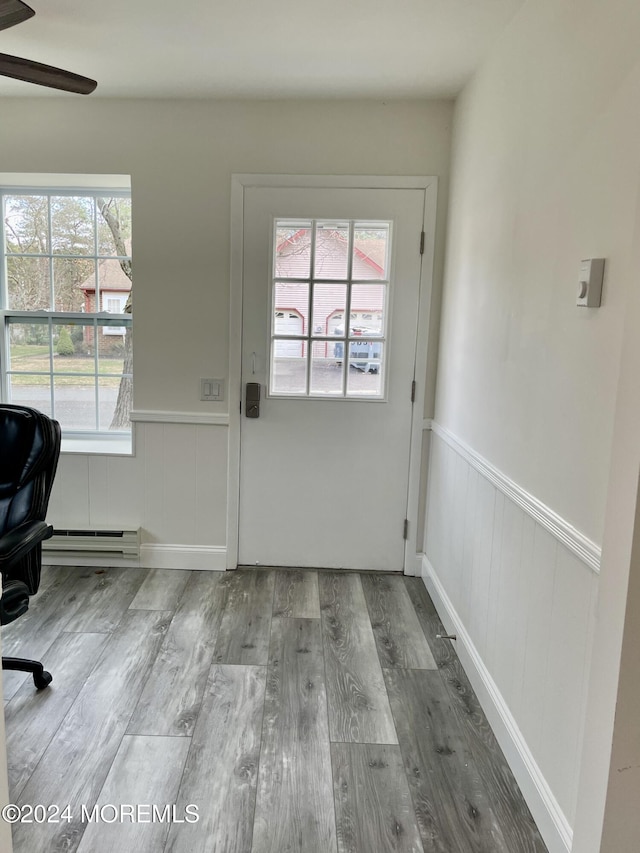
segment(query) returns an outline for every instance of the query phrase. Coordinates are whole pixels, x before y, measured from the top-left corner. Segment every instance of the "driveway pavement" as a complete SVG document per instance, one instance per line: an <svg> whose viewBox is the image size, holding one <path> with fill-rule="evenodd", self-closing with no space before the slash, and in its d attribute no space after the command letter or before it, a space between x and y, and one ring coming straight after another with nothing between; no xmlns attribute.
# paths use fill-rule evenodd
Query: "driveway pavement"
<svg viewBox="0 0 640 853"><path fill-rule="evenodd" d="M95 391L91 388L68 386L56 387L56 403L55 416L63 428L75 430L95 429ZM12 402L32 406L51 416L50 390L47 386L24 386L12 387ZM109 429L116 403L118 391L117 387L100 387L100 427L105 430Z"/></svg>

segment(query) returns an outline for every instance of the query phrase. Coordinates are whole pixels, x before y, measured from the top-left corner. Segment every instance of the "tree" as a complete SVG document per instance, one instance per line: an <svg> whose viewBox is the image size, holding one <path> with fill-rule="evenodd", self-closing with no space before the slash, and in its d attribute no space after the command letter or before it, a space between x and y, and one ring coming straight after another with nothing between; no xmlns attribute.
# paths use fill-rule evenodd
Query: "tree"
<svg viewBox="0 0 640 853"><path fill-rule="evenodd" d="M94 253L94 220L92 199L87 197L15 195L8 197L6 218L7 264L9 307L20 310L82 311L83 295L79 286L92 272L93 262L88 256ZM51 269L48 257L24 257L24 255L45 255L53 253L54 305L51 304ZM70 258L69 254L81 257Z"/></svg>
<svg viewBox="0 0 640 853"><path fill-rule="evenodd" d="M61 327L59 332L58 339L56 346L56 353L60 356L73 356L75 351L71 336L67 328L65 327Z"/></svg>
<svg viewBox="0 0 640 853"><path fill-rule="evenodd" d="M123 369L119 387L117 400L111 424L111 429L121 429L130 427L129 415L133 402L133 386L132 381L133 361L132 330L129 325L125 331ZM99 210L111 233L115 245L116 253L121 256L126 256L127 252L116 199L106 199L99 197L95 200ZM132 283L132 265L130 260L126 258L120 258L121 269ZM124 313L132 313L132 298L133 288L131 288L124 309Z"/></svg>

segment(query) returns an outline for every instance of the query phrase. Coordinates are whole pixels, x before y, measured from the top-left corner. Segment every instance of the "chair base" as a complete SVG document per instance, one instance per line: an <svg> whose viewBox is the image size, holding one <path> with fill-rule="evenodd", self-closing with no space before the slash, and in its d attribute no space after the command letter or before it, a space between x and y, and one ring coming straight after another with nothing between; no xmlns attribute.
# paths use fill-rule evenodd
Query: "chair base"
<svg viewBox="0 0 640 853"><path fill-rule="evenodd" d="M45 671L42 663L33 660L10 657L2 657L2 669L4 670L28 672L32 674L35 687L39 690L46 688L52 681L52 676L49 672Z"/></svg>

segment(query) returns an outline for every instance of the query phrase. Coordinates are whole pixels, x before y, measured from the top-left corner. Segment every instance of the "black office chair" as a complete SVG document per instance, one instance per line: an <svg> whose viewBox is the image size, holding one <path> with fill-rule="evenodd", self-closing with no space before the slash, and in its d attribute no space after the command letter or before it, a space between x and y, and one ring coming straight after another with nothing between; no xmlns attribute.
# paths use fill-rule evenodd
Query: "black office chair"
<svg viewBox="0 0 640 853"><path fill-rule="evenodd" d="M30 596L36 593L40 584L42 542L53 534L53 528L44 521L60 451L61 431L58 423L32 408L0 403L0 571L2 575L2 597L0 601L0 625L9 624L28 610ZM23 671L32 673L36 688L42 689L52 681L52 677L38 661L8 657L2 657L2 669Z"/></svg>

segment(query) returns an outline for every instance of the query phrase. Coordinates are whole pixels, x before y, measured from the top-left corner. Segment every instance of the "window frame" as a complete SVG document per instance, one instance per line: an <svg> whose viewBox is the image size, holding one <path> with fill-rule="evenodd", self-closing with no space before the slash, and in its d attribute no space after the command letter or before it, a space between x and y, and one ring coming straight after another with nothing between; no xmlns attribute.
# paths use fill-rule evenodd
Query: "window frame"
<svg viewBox="0 0 640 853"><path fill-rule="evenodd" d="M119 336L123 337L126 333L126 326L115 326L111 324L102 327L102 334L109 336ZM107 306L109 302L117 303L119 308L126 306L127 295L122 292L121 296L115 297L106 297ZM110 316L120 316L124 314L122 310L113 312L103 308L102 313L106 313ZM104 306L105 299L102 293L100 293L101 298ZM112 291L115 293L121 293L118 291Z"/></svg>
<svg viewBox="0 0 640 853"><path fill-rule="evenodd" d="M111 314L105 311L81 312L70 312L50 310L23 310L8 308L8 290L7 257L48 258L52 296L54 292L53 264L56 259L78 259L92 261L96 272L96 287L95 306L100 307L103 297L97 273L99 262L107 260L132 260L132 255L98 254L98 222L99 212L95 203L97 197L132 199L130 188L119 186L61 186L25 183L5 183L0 184L0 392L3 401L10 401L10 376L21 373L11 368L9 327L13 324L45 323L50 327L49 338L52 347L52 325L81 324L94 328L94 371L83 375L94 379L94 411L96 419L96 429L72 429L62 426L63 451L94 452L122 455L131 455L133 451L133 430L107 430L99 428L100 382L101 378L112 378L112 374L98 371L99 357L98 332L111 327L123 332L133 327L133 313ZM48 212L49 247L46 253L10 253L6 252L5 200L7 196L84 197L94 198L94 250L92 254L55 254L51 241L52 223L50 205ZM50 379L50 402L52 414L56 418L54 398L55 391L54 376L74 376L74 372L55 373L51 357L48 371L29 371L29 375L48 375Z"/></svg>

